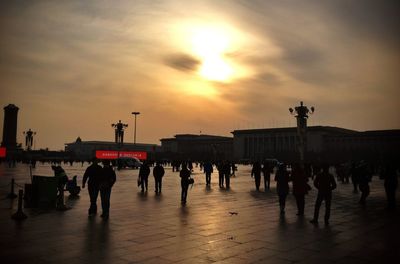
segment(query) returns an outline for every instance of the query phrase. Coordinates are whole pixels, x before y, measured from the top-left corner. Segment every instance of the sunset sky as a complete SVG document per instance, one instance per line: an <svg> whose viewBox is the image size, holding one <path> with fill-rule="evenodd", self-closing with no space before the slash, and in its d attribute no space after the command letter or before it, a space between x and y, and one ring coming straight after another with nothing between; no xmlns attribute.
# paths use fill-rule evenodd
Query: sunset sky
<svg viewBox="0 0 400 264"><path fill-rule="evenodd" d="M224 0L206 1L143 1L6 1L0 1L0 107L13 103L19 107L18 141L23 142L23 131L30 128L37 132L35 148L63 149L65 143L74 141L79 135L84 140L113 140L114 133L111 125L120 119L128 125L125 142L133 142L133 111L139 111L137 126L137 142L159 143L159 139L181 133L228 135L235 129L295 126L295 121L287 109L303 100L306 105L315 107L316 111L309 121L309 125L327 125L359 130L370 130L400 128L400 1L349 1ZM0 128L3 129L3 114L2 110Z"/></svg>

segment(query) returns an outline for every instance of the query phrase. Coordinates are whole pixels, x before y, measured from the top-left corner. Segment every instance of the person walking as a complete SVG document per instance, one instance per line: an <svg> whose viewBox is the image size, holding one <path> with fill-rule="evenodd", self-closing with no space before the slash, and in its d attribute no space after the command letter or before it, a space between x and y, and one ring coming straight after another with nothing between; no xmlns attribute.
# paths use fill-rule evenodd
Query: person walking
<svg viewBox="0 0 400 264"><path fill-rule="evenodd" d="M269 162L264 162L262 169L263 174L264 178L264 189L265 191L270 189L270 177L273 171L274 166Z"/></svg>
<svg viewBox="0 0 400 264"><path fill-rule="evenodd" d="M286 198L289 191L289 175L286 169L286 165L282 163L278 166L278 170L275 175L275 180L277 183L277 192L279 197L280 213L282 216L285 212L285 208Z"/></svg>
<svg viewBox="0 0 400 264"><path fill-rule="evenodd" d="M351 174L351 178L353 186L353 193L357 193L358 192L359 176L359 169L356 164L356 163L353 162L351 166L350 172Z"/></svg>
<svg viewBox="0 0 400 264"><path fill-rule="evenodd" d="M163 167L161 166L160 162L157 162L155 167L153 169L153 174L155 181L155 192L156 194L160 194L161 193L162 185L162 179L165 173L165 171Z"/></svg>
<svg viewBox="0 0 400 264"><path fill-rule="evenodd" d="M88 210L89 217L90 216L95 215L97 212L97 200L99 192L99 182L102 172L102 167L98 164L98 160L94 159L91 164L85 171L82 182L82 189L84 189L87 181L88 183L88 190L90 198L90 206Z"/></svg>
<svg viewBox="0 0 400 264"><path fill-rule="evenodd" d="M260 164L259 162L255 162L253 165L251 173L251 177L254 177L255 181L256 190L259 191L260 184L261 178L261 173L262 169Z"/></svg>
<svg viewBox="0 0 400 264"><path fill-rule="evenodd" d="M219 178L219 187L222 188L224 187L224 177L223 166L223 162L218 162L217 167Z"/></svg>
<svg viewBox="0 0 400 264"><path fill-rule="evenodd" d="M108 219L109 217L110 200L111 192L113 186L116 181L116 176L115 172L111 166L109 160L105 160L104 162L103 160L103 167L101 175L99 182L99 186L101 199L102 209L102 213L101 217L104 219Z"/></svg>
<svg viewBox="0 0 400 264"><path fill-rule="evenodd" d="M325 218L324 216L325 224L329 225L330 211L332 196L332 191L337 187L335 179L333 175L329 173L329 166L324 164L322 172L316 175L314 182L314 186L318 189L318 193L317 198L315 204L314 213L314 217L309 223L318 224L319 210L323 200L325 203Z"/></svg>
<svg viewBox="0 0 400 264"><path fill-rule="evenodd" d="M225 161L223 167L223 174L225 179L226 189L230 189L230 185L231 169L231 165L229 161Z"/></svg>
<svg viewBox="0 0 400 264"><path fill-rule="evenodd" d="M370 189L369 182L371 181L372 175L372 174L369 169L367 164L363 161L361 161L358 167L358 184L361 195L359 202L361 205L365 205L366 201L366 199L369 195L370 193Z"/></svg>
<svg viewBox="0 0 400 264"><path fill-rule="evenodd" d="M293 195L295 196L297 207L298 212L297 213L298 216L303 216L304 214L305 200L305 196L311 188L307 183L308 182L308 178L304 170L298 163L294 164L293 169L291 175L291 179L293 186Z"/></svg>
<svg viewBox="0 0 400 264"><path fill-rule="evenodd" d="M397 170L396 166L394 162L390 162L385 166L384 177L384 186L387 198L387 209L390 210L394 210L396 207L396 190L398 185Z"/></svg>
<svg viewBox="0 0 400 264"><path fill-rule="evenodd" d="M191 171L187 168L186 164L183 164L180 172L181 182L181 200L182 204L186 204L188 188L189 186L189 181L191 173Z"/></svg>
<svg viewBox="0 0 400 264"><path fill-rule="evenodd" d="M205 162L203 166L203 170L205 174L206 178L206 186L210 186L211 184L211 175L213 172L213 164L212 166L211 162L207 161L208 162Z"/></svg>
<svg viewBox="0 0 400 264"><path fill-rule="evenodd" d="M139 172L139 179L141 188L141 192L147 192L148 188L148 177L150 173L150 169L146 161L144 161L140 167Z"/></svg>

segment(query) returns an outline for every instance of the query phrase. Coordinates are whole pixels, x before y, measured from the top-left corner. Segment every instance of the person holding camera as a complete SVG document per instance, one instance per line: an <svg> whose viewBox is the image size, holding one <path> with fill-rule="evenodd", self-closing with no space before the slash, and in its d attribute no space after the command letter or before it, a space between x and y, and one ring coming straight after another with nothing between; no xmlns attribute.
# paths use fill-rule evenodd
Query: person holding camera
<svg viewBox="0 0 400 264"><path fill-rule="evenodd" d="M188 188L191 181L193 181L194 180L190 178L191 172L187 167L186 164L183 164L182 166L182 170L180 171L181 183L181 200L182 204L186 204L187 194Z"/></svg>

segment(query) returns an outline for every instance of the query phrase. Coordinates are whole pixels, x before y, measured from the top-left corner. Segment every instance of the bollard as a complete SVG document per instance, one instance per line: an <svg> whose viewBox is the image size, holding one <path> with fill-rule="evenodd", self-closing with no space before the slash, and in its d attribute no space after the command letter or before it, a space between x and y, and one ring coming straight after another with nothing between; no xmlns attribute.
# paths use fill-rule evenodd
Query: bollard
<svg viewBox="0 0 400 264"><path fill-rule="evenodd" d="M60 191L60 194L58 198L57 199L56 209L60 211L64 211L70 209L65 205L64 200L64 189L63 187Z"/></svg>
<svg viewBox="0 0 400 264"><path fill-rule="evenodd" d="M12 219L17 220L23 220L27 218L27 215L23 212L22 205L23 194L23 190L19 190L18 201L18 208L17 212L12 215Z"/></svg>
<svg viewBox="0 0 400 264"><path fill-rule="evenodd" d="M14 187L15 183L14 177L11 181L11 190L9 194L8 193L7 198L13 199L17 197L17 196L14 191Z"/></svg>

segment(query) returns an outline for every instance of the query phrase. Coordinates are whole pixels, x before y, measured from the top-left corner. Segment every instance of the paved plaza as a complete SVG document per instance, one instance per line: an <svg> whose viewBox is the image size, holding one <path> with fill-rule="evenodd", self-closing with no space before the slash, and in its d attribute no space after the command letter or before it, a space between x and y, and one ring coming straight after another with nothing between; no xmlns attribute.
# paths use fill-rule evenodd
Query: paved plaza
<svg viewBox="0 0 400 264"><path fill-rule="evenodd" d="M319 227L308 223L312 216L316 193L314 188L306 198L305 218L297 217L294 195L288 195L286 214L280 217L275 182L271 186L271 190L257 192L250 174L251 166L239 166L235 177L231 178L231 190L218 188L218 177L216 171L212 176L212 187L206 187L204 174L196 167L194 171L195 185L189 190L187 206L180 205L180 175L167 167L163 182L162 194L158 196L154 193L154 178L149 177L149 193L142 194L136 183L138 170L117 170L117 181L112 191L110 217L106 222L98 215L88 219L87 212L89 204L87 189L82 190L79 199L71 199L66 195L66 204L72 208L66 211L35 209L24 209L29 218L18 223L10 218L16 210L18 199L11 200L4 198L10 190L8 184L13 177L19 185L30 182L29 167L18 163L16 168L8 168L3 162L0 166L0 263L213 263L397 263L400 253L400 242L399 211L389 212L385 210L386 203L382 180L374 176L371 186L371 193L364 208L358 204L359 194L352 193L352 185L338 183L338 188L334 190L330 226L323 225L324 204L321 209ZM76 174L80 185L86 165L63 166L70 178ZM53 175L49 164L38 164L33 175Z"/></svg>

